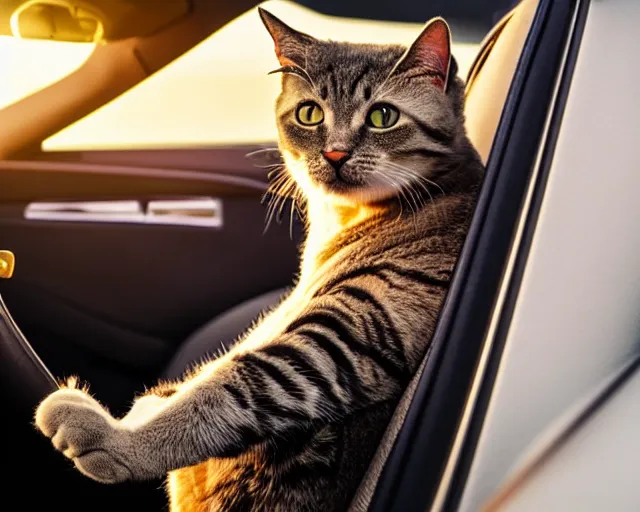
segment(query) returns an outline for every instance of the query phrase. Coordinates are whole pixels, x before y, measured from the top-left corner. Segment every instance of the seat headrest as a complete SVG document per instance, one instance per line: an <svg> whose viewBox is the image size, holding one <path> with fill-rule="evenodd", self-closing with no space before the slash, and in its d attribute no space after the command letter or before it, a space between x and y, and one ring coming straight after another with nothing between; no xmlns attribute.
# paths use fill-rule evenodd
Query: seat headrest
<svg viewBox="0 0 640 512"><path fill-rule="evenodd" d="M469 71L465 93L465 106L466 126L469 138L476 148L485 164L490 152L506 98L528 33L538 4L540 0L522 0L517 6L504 16L485 38L478 54Z"/></svg>

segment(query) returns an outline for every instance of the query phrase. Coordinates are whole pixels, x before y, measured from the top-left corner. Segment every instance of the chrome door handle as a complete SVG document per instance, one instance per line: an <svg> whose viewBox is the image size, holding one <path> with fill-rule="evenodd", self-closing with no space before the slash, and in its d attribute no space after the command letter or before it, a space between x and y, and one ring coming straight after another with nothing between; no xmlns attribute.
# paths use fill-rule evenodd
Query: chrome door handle
<svg viewBox="0 0 640 512"><path fill-rule="evenodd" d="M159 224L169 224L184 225L206 227L221 227L223 223L222 220L222 204L219 199L207 198L189 198L191 199L169 200L156 200L148 202L146 213L146 219L148 223Z"/></svg>
<svg viewBox="0 0 640 512"><path fill-rule="evenodd" d="M142 202L137 200L72 202L68 201L54 202L39 202L28 204L23 215L29 220L81 222L132 223L164 225L175 225L218 228L223 226L222 207L222 200L209 197L198 197L172 200L151 200L144 207Z"/></svg>
<svg viewBox="0 0 640 512"><path fill-rule="evenodd" d="M31 203L26 207L24 215L26 219L33 220L58 221L103 222L143 222L144 214L140 202L135 200L125 201L98 201L76 202L67 201L57 202L41 202Z"/></svg>

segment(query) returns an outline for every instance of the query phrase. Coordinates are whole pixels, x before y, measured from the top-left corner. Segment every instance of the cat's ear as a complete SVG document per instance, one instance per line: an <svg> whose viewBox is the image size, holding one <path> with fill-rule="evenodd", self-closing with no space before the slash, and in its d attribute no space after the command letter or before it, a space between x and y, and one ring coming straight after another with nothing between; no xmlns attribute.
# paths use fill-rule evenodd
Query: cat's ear
<svg viewBox="0 0 640 512"><path fill-rule="evenodd" d="M443 18L437 17L429 21L418 37L408 49L396 65L393 73L402 73L412 70L420 70L433 75L433 83L441 88L446 89L452 69L451 64L451 36L449 26Z"/></svg>
<svg viewBox="0 0 640 512"><path fill-rule="evenodd" d="M287 25L275 16L262 8L257 8L262 21L273 39L275 47L275 52L281 66L292 66L303 67L305 63L305 58L307 47L315 41L313 37L295 30Z"/></svg>

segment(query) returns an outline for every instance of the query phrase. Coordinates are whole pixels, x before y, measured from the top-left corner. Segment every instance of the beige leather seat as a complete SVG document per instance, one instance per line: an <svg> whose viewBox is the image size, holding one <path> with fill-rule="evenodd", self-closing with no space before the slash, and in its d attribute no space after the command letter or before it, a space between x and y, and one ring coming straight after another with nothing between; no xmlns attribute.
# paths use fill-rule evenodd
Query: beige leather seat
<svg viewBox="0 0 640 512"><path fill-rule="evenodd" d="M486 164L491 149L502 111L522 50L538 4L540 0L523 0L520 4L506 15L502 19L486 37L472 66L467 80L465 110L467 131L471 139Z"/></svg>

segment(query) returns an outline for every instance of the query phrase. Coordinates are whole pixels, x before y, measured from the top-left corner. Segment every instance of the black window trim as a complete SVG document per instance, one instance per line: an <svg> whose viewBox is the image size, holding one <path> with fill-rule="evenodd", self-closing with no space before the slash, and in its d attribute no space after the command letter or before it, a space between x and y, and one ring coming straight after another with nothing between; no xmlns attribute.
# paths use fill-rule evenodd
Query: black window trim
<svg viewBox="0 0 640 512"><path fill-rule="evenodd" d="M514 312L517 298L533 239L553 159L582 38L591 0L574 0L570 32L566 45L566 53L559 76L557 88L546 127L537 172L533 184L532 197L524 218L524 225L506 295L498 320L485 371L481 377L480 388L477 399L473 406L473 411L456 466L452 475L444 508L448 510L454 510L462 497L491 397L505 345L508 332Z"/></svg>
<svg viewBox="0 0 640 512"><path fill-rule="evenodd" d="M374 512L427 510L433 502L464 410L510 251L525 195L530 183L548 116L548 110L556 88L575 10L589 2L576 0L540 0L506 101L487 166L487 171L473 220L433 337L431 353L402 427L379 479L369 510ZM454 490L445 502L444 510L454 510L459 500L471 459L467 458L454 475ZM496 346L493 361L488 373L497 369L501 347ZM478 420L484 418L484 411L480 407L471 434L478 435ZM518 260L520 265L526 260L527 244L523 244ZM472 455L475 444L471 435L464 453ZM482 398L487 401L491 382L487 380ZM515 297L519 281L514 283L510 293ZM537 189L540 198L545 185L542 180ZM563 89L564 98L557 105L563 108L567 90ZM536 226L533 219L528 227ZM557 118L562 118L560 107Z"/></svg>

